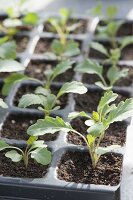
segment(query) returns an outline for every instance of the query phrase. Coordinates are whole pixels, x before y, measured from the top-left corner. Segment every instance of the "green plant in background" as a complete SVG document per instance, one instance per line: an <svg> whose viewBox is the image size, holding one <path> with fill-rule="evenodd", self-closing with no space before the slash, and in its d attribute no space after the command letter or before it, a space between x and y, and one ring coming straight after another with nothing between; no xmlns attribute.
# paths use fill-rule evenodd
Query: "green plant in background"
<svg viewBox="0 0 133 200"><path fill-rule="evenodd" d="M99 64L97 61L86 59L84 59L84 61L76 66L75 69L75 71L82 73L92 74L96 74L99 78L99 81L95 82L96 85L100 87L104 90L111 90L117 81L122 78L128 76L128 69L119 69L117 66L113 65L108 69L106 76L106 79L104 76L104 69L103 65Z"/></svg>
<svg viewBox="0 0 133 200"><path fill-rule="evenodd" d="M16 163L21 161L22 159L23 161L26 169L27 169L29 162L29 158L33 159L38 163L44 165L48 165L51 161L51 152L47 149L47 145L46 144L45 145L43 140L37 140L38 137L31 136L28 140L26 146L25 150L22 149L17 147L18 146L13 146L6 143L5 141L1 140L0 141L0 151L4 151L6 150L5 156L8 158L10 158L12 161ZM10 151L6 151L9 149L10 149Z"/></svg>
<svg viewBox="0 0 133 200"><path fill-rule="evenodd" d="M87 92L87 89L82 83L75 81L71 82L68 82L63 85L59 90L57 94L57 95L52 94L50 90L48 90L43 87L39 87L35 90L35 94L29 94L23 95L19 102L19 107L24 108L28 107L32 105L39 105L38 109L44 112L45 117L50 115L51 113L52 112L57 110L60 109L60 101L59 101L61 97L65 94L72 93L83 94Z"/></svg>
<svg viewBox="0 0 133 200"><path fill-rule="evenodd" d="M104 95L101 99L97 108L97 111L93 111L91 115L86 114L88 113L82 112L78 112L70 113L69 116L70 119L73 119L77 117L84 117L88 118L85 122L85 124L89 127L87 130L86 136L83 136L83 134L73 129L69 122L65 122L62 118L58 117L54 118L48 116L44 119L39 119L35 124L30 126L27 131L28 135L35 136L46 135L44 134L49 133L53 134L59 131L64 132L73 132L77 134L83 138L87 145L90 155L92 161L92 165L94 169L95 168L100 157L102 155L115 149L121 146L116 145L113 145L105 147L101 147L100 144L105 135L105 131L109 128L110 124L127 119L129 117L133 116L133 99L131 98L124 101L122 101L116 106L114 102L118 95L110 91L111 92L106 92Z"/></svg>

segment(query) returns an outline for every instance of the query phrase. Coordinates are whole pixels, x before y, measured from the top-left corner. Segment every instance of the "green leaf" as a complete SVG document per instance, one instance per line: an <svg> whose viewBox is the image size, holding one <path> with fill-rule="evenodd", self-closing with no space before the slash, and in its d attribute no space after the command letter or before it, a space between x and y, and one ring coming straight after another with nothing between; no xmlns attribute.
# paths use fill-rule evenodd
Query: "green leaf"
<svg viewBox="0 0 133 200"><path fill-rule="evenodd" d="M46 98L40 95L32 94L25 94L27 95L23 95L19 101L18 107L23 108L25 108L32 105L43 105L41 106L45 105L42 103L44 102L43 99L44 98Z"/></svg>
<svg viewBox="0 0 133 200"><path fill-rule="evenodd" d="M133 99L131 98L129 99L124 100L126 101L121 101L115 109L110 112L106 121L106 125L108 126L110 124L114 122L121 121L133 116Z"/></svg>
<svg viewBox="0 0 133 200"><path fill-rule="evenodd" d="M37 87L35 90L35 94L42 95L46 96L50 94L50 90L45 88L41 86Z"/></svg>
<svg viewBox="0 0 133 200"><path fill-rule="evenodd" d="M103 14L102 15L102 10L103 4L101 2L99 3L93 8L89 10L89 14L90 13L95 16L102 16Z"/></svg>
<svg viewBox="0 0 133 200"><path fill-rule="evenodd" d="M98 137L104 130L104 126L102 122L98 122L100 123L96 123L89 128L88 127L87 131L90 135L94 137Z"/></svg>
<svg viewBox="0 0 133 200"><path fill-rule="evenodd" d="M15 150L10 150L12 151L8 151L5 155L8 159L9 158L14 162L18 162L22 160L22 155L20 154Z"/></svg>
<svg viewBox="0 0 133 200"><path fill-rule="evenodd" d="M51 94L48 94L50 95L46 95L48 96L44 98L44 106L46 113L48 111L49 112L50 111L51 112L53 108L56 104L57 100L57 97L55 95Z"/></svg>
<svg viewBox="0 0 133 200"><path fill-rule="evenodd" d="M85 60L80 64L79 64L75 67L75 71L81 72L81 73L96 74L101 77L103 72L103 66L98 63L98 62L87 59L83 59Z"/></svg>
<svg viewBox="0 0 133 200"><path fill-rule="evenodd" d="M33 142L31 147L30 150L32 150L38 148L46 148L47 146L44 142L44 140L38 140ZM29 136L32 137L38 137L36 136Z"/></svg>
<svg viewBox="0 0 133 200"><path fill-rule="evenodd" d="M13 18L15 19L11 18L8 18L3 21L3 25L8 28L14 28L18 26L22 26L22 21L19 19Z"/></svg>
<svg viewBox="0 0 133 200"><path fill-rule="evenodd" d="M11 148L10 147L5 141L1 140L0 141L0 151L1 151L7 148Z"/></svg>
<svg viewBox="0 0 133 200"><path fill-rule="evenodd" d="M96 138L93 136L89 134L87 136L88 147L91 148L95 142Z"/></svg>
<svg viewBox="0 0 133 200"><path fill-rule="evenodd" d="M117 81L121 78L128 76L128 72L129 70L125 68L125 69L120 70L116 67L110 67L110 68L107 73L107 76L109 80L111 85L113 86L116 82Z"/></svg>
<svg viewBox="0 0 133 200"><path fill-rule="evenodd" d="M28 25L36 25L37 24L39 20L39 15L38 17L37 13L30 12L28 13L24 16L22 20L23 24Z"/></svg>
<svg viewBox="0 0 133 200"><path fill-rule="evenodd" d="M55 39L52 43L51 47L52 51L53 52L57 55L60 56L64 51L64 47L59 40Z"/></svg>
<svg viewBox="0 0 133 200"><path fill-rule="evenodd" d="M3 36L5 37L1 37L0 40L0 45L1 45L8 41L9 37L7 36Z"/></svg>
<svg viewBox="0 0 133 200"><path fill-rule="evenodd" d="M11 74L11 75L4 79L4 85L2 89L2 94L6 96L7 94L8 96L8 94L12 88L14 86L18 83L24 80L27 80L28 78L28 77L22 74L18 74L14 73L16 74Z"/></svg>
<svg viewBox="0 0 133 200"><path fill-rule="evenodd" d="M92 118L90 116L83 111L81 112L73 112L69 113L68 118L71 120L78 117L83 117Z"/></svg>
<svg viewBox="0 0 133 200"><path fill-rule="evenodd" d="M16 45L14 41L8 41L10 42L6 42L0 45L0 58L5 59L15 59L16 57Z"/></svg>
<svg viewBox="0 0 133 200"><path fill-rule="evenodd" d="M103 147L99 147L96 149L96 153L101 156L101 155L105 154L109 152L113 152L112 151L121 147L120 145L110 145L112 146Z"/></svg>
<svg viewBox="0 0 133 200"><path fill-rule="evenodd" d="M65 50L63 54L65 57L70 57L75 56L80 54L79 44L76 42L72 40L68 40L70 41L67 41L67 43L65 47Z"/></svg>
<svg viewBox="0 0 133 200"><path fill-rule="evenodd" d="M59 11L61 18L61 25L63 25L64 26L67 22L70 17L71 13L71 11L69 9L65 8L61 8Z"/></svg>
<svg viewBox="0 0 133 200"><path fill-rule="evenodd" d="M85 123L85 125L89 127L95 124L95 121L91 119L90 120L86 120Z"/></svg>
<svg viewBox="0 0 133 200"><path fill-rule="evenodd" d="M96 84L94 85L96 85L106 91L107 91L113 88L111 87L113 86L105 86L102 82L98 81L94 83Z"/></svg>
<svg viewBox="0 0 133 200"><path fill-rule="evenodd" d="M129 45L133 43L133 37L131 36L126 36L128 37L124 37L124 39L121 39L123 40L119 43L121 44L120 48L122 49Z"/></svg>
<svg viewBox="0 0 133 200"><path fill-rule="evenodd" d="M14 72L23 71L24 70L24 66L18 62L14 60L0 60L0 72Z"/></svg>
<svg viewBox="0 0 133 200"><path fill-rule="evenodd" d="M101 99L100 101L97 109L98 113L101 113L105 106L109 104L114 101L115 101L115 100L118 96L118 94L114 93L112 91L104 93L104 95Z"/></svg>
<svg viewBox="0 0 133 200"><path fill-rule="evenodd" d="M73 130L70 124L66 122L61 118L57 116L58 117L54 118L46 116L45 119L41 119L37 120L37 122L33 125L30 126L27 131L28 134L31 135L37 136L42 135L49 133L53 134L59 131L68 132Z"/></svg>
<svg viewBox="0 0 133 200"><path fill-rule="evenodd" d="M112 21L109 23L108 24L105 29L105 32L108 36L108 39L111 39L109 37L113 37L116 36L117 33L119 28L120 28L123 23L123 21Z"/></svg>
<svg viewBox="0 0 133 200"><path fill-rule="evenodd" d="M110 5L112 6L107 7L106 14L109 19L111 19L115 17L118 11L118 8L116 6Z"/></svg>
<svg viewBox="0 0 133 200"><path fill-rule="evenodd" d="M104 46L104 45L101 44L97 42L91 42L91 46L90 44L91 48L92 48L96 50L97 51L98 51L103 54L107 56L108 57L109 57L108 52Z"/></svg>
<svg viewBox="0 0 133 200"><path fill-rule="evenodd" d="M65 61L60 62L53 70L52 76L53 74L52 79L52 80L59 75L65 72L69 69L73 67L72 66L73 62L69 60L65 60Z"/></svg>
<svg viewBox="0 0 133 200"><path fill-rule="evenodd" d="M44 165L48 165L51 161L51 152L49 151L45 148L39 148L31 152L31 158L32 158L37 161L37 163Z"/></svg>
<svg viewBox="0 0 133 200"><path fill-rule="evenodd" d="M83 94L87 92L87 88L83 85L83 83L75 81L71 81L73 82L68 82L63 85L59 91L57 96L58 98L66 93L72 93Z"/></svg>
<svg viewBox="0 0 133 200"><path fill-rule="evenodd" d="M7 104L3 101L4 100L0 98L0 107L5 108L5 109L8 108Z"/></svg>
<svg viewBox="0 0 133 200"><path fill-rule="evenodd" d="M38 138L37 136L30 136L26 143L29 145L32 145L34 141L35 142Z"/></svg>

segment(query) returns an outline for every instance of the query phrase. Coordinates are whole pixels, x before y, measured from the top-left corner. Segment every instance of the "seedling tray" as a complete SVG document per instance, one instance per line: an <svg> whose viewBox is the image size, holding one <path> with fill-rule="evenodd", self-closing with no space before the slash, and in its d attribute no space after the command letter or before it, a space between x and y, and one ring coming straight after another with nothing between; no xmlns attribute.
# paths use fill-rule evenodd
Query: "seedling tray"
<svg viewBox="0 0 133 200"><path fill-rule="evenodd" d="M89 184L69 182L58 179L57 174L57 170L61 159L65 152L71 151L86 152L87 150L85 146L79 145L75 145L68 142L66 138L68 134L60 133L55 140L46 142L51 150L53 155L52 162L49 167L46 176L42 178L33 179L23 178L0 177L0 199L16 199L47 200L55 200L63 198L65 200L71 199L72 200L89 200L87 199L96 200L120 200L120 182L117 186L101 185ZM44 22L48 16L43 16L42 14L42 19L44 19L41 24L34 28L30 31L20 33L21 38L23 35L29 38L28 43L24 51L17 54L22 63L25 67L24 73L26 73L30 62L39 62L46 64L55 64L56 60L52 60L44 57L42 53L38 53L35 51L37 44L40 40L51 40L57 38L57 34L46 32L44 32ZM9 111L1 111L1 119L0 117L1 126L5 123L9 115L24 116L42 116L43 118L43 113L33 108L24 109L18 108L14 102L15 97L20 88L24 86L28 85L35 87L39 84L27 81L16 85L11 91L9 95L6 100L9 106ZM71 59L78 63L82 61L84 56L88 56L90 50L88 44L92 41L94 37L94 33L99 20L97 18L93 19L89 19L82 16L76 17L78 18L86 20L87 24L85 33L76 35L72 33L69 37L75 40L80 42L81 54ZM67 120L68 113L76 109L76 95L69 94L65 105L62 109L52 114L60 116L65 120ZM121 94L129 97L133 96L132 91L132 87L131 85L127 87L114 87L114 91L116 91ZM16 144L20 146L25 145L25 140L21 138L22 139L9 138L2 135L0 137L7 141L11 144ZM91 96L89 93L97 92L102 94L102 90L92 84L86 84L89 92L86 94ZM73 72L72 80L80 81L83 77L83 75ZM58 80L51 85L58 89L64 82ZM123 61L119 63L128 63L129 68L133 66L131 62ZM124 147L117 153L120 155L124 155Z"/></svg>

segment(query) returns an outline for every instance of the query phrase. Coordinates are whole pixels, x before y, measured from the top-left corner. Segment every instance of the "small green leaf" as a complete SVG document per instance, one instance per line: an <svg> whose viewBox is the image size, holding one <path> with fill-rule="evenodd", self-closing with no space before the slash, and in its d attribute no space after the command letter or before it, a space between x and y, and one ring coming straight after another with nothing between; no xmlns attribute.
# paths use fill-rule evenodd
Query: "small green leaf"
<svg viewBox="0 0 133 200"><path fill-rule="evenodd" d="M99 147L96 149L96 153L101 156L101 155L105 154L109 152L113 152L112 151L121 147L120 145L110 145L112 146L103 147Z"/></svg>
<svg viewBox="0 0 133 200"><path fill-rule="evenodd" d="M116 67L110 67L110 68L107 73L107 76L109 80L111 85L114 85L116 82L117 81L121 78L128 76L128 71L130 70L126 69L120 70Z"/></svg>
<svg viewBox="0 0 133 200"><path fill-rule="evenodd" d="M101 99L100 101L97 109L98 113L101 113L105 106L109 104L114 101L115 101L115 100L118 96L118 94L114 93L112 91L104 93L104 95Z"/></svg>
<svg viewBox="0 0 133 200"><path fill-rule="evenodd" d="M14 28L18 26L22 26L22 21L19 19L13 18L15 19L11 18L8 18L3 21L3 25L8 28Z"/></svg>
<svg viewBox="0 0 133 200"><path fill-rule="evenodd" d="M65 47L65 49L63 55L66 57L71 57L76 56L80 54L79 44L76 42L72 40L68 40L70 41L67 41L67 43Z"/></svg>
<svg viewBox="0 0 133 200"><path fill-rule="evenodd" d="M28 77L22 74L21 74L16 73L12 74L6 78L4 80L4 85L2 89L2 94L6 96L7 95L8 95L13 86L14 86L20 82L24 80L27 80L28 78Z"/></svg>
<svg viewBox="0 0 133 200"><path fill-rule="evenodd" d="M106 121L106 125L108 126L110 124L114 122L121 121L133 116L133 99L131 98L129 99L124 100L126 101L121 101L115 109L110 112Z"/></svg>
<svg viewBox="0 0 133 200"><path fill-rule="evenodd" d="M15 59L16 57L16 45L14 41L8 41L10 42L6 42L0 45L0 58L5 59ZM17 65L17 62L16 61L12 61L14 65ZM12 67L11 65L10 70L12 70L13 66L11 62ZM23 70L25 70L23 69L25 68L21 69L18 71ZM8 62L11 60L9 60L5 61ZM1 64L4 64L5 66L5 63L5 62ZM10 64L9 62L8 65ZM18 67L20 67L19 65ZM1 70L0 72L2 72Z"/></svg>
<svg viewBox="0 0 133 200"><path fill-rule="evenodd" d="M92 135L94 137L98 137L104 130L104 126L102 122L98 122L100 123L96 123L89 128L87 130L88 134Z"/></svg>
<svg viewBox="0 0 133 200"><path fill-rule="evenodd" d="M43 105L41 106L45 105L43 103L43 101L44 103L43 98L46 98L40 95L32 94L25 94L27 95L23 95L19 101L18 107L23 108L30 107L28 106L35 105Z"/></svg>
<svg viewBox="0 0 133 200"><path fill-rule="evenodd" d="M29 145L32 145L34 141L35 142L38 138L37 136L30 136L26 143Z"/></svg>
<svg viewBox="0 0 133 200"><path fill-rule="evenodd" d="M91 42L91 46L90 44L91 48L92 48L96 50L97 51L98 51L103 54L107 56L108 57L109 57L108 52L104 46L104 45L101 44L97 42Z"/></svg>
<svg viewBox="0 0 133 200"><path fill-rule="evenodd" d="M87 92L87 89L81 82L73 81L72 82L68 82L63 85L59 91L57 96L58 98L66 93L72 93L83 94Z"/></svg>
<svg viewBox="0 0 133 200"><path fill-rule="evenodd" d="M37 13L30 12L28 13L24 16L22 20L23 24L28 25L36 25L37 24L39 20L39 15L38 17Z"/></svg>
<svg viewBox="0 0 133 200"><path fill-rule="evenodd" d="M90 120L86 120L85 122L85 126L86 125L89 127L95 124L95 121L91 119Z"/></svg>
<svg viewBox="0 0 133 200"><path fill-rule="evenodd" d="M92 118L90 116L83 111L81 112L73 112L69 113L68 118L71 120L78 117L83 117Z"/></svg>
<svg viewBox="0 0 133 200"><path fill-rule="evenodd" d="M75 71L81 72L81 73L96 74L101 77L103 72L103 66L98 63L98 62L87 59L83 59L85 60L80 64L79 64L75 67Z"/></svg>
<svg viewBox="0 0 133 200"><path fill-rule="evenodd" d="M96 84L94 85L96 85L106 91L112 89L112 86L105 86L102 82L98 81L94 83Z"/></svg>
<svg viewBox="0 0 133 200"><path fill-rule="evenodd" d="M120 48L122 49L131 44L133 44L133 37L131 36L126 36L128 37L124 37L124 39L122 39L121 43L120 41L121 45Z"/></svg>
<svg viewBox="0 0 133 200"><path fill-rule="evenodd" d="M0 60L0 72L14 72L23 71L24 70L24 66L18 62L14 60Z"/></svg>
<svg viewBox="0 0 133 200"><path fill-rule="evenodd" d="M45 148L39 148L31 152L31 158L35 159L37 162L38 163L44 165L48 165L51 161L51 152L49 151Z"/></svg>
<svg viewBox="0 0 133 200"><path fill-rule="evenodd" d="M50 94L50 90L45 88L41 86L37 87L35 90L35 94L42 95L46 96Z"/></svg>
<svg viewBox="0 0 133 200"><path fill-rule="evenodd" d="M99 113L95 111L93 111L92 114L92 119L96 122L100 121L99 120Z"/></svg>
<svg viewBox="0 0 133 200"><path fill-rule="evenodd" d="M60 56L64 51L64 47L59 40L55 39L52 43L51 47L52 51L53 52L57 55Z"/></svg>
<svg viewBox="0 0 133 200"><path fill-rule="evenodd" d="M0 98L0 107L5 108L5 109L8 108L8 105L3 101L4 100Z"/></svg>
<svg viewBox="0 0 133 200"><path fill-rule="evenodd" d="M89 134L87 136L87 141L90 149L91 145L92 147L96 139L95 137Z"/></svg>
<svg viewBox="0 0 133 200"><path fill-rule="evenodd" d="M71 10L70 10L66 8L61 8L59 11L61 19L60 18L61 22L61 25L64 26L67 22L70 17L71 13Z"/></svg>
<svg viewBox="0 0 133 200"><path fill-rule="evenodd" d="M109 19L111 19L115 17L118 11L118 8L116 6L110 5L112 6L107 7L106 14Z"/></svg>
<svg viewBox="0 0 133 200"><path fill-rule="evenodd" d="M102 10L103 4L101 2L99 3L93 8L89 10L89 14L90 13L95 16L102 16L103 14L102 15Z"/></svg>
<svg viewBox="0 0 133 200"><path fill-rule="evenodd" d="M5 141L1 140L0 141L0 151L1 151L7 148L11 148L10 147Z"/></svg>
<svg viewBox="0 0 133 200"><path fill-rule="evenodd" d="M46 111L51 111L56 104L57 100L57 97L54 95L52 94L48 94L50 95L46 95L48 96L44 98L44 107Z"/></svg>
<svg viewBox="0 0 133 200"><path fill-rule="evenodd" d="M8 159L9 158L14 162L18 162L22 160L22 155L20 154L15 150L10 150L12 151L8 151L5 155Z"/></svg>
<svg viewBox="0 0 133 200"><path fill-rule="evenodd" d="M47 146L44 142L44 140L38 140L33 142L30 150L32 149L41 148L46 148ZM29 136L32 137L38 137L36 136Z"/></svg>
<svg viewBox="0 0 133 200"><path fill-rule="evenodd" d="M73 130L70 124L66 122L64 122L64 120L62 118L58 117L54 118L46 116L45 119L41 119L37 120L37 122L35 124L30 126L27 131L28 134L31 135L37 136L42 135L49 133L53 134L59 131L68 132Z"/></svg>

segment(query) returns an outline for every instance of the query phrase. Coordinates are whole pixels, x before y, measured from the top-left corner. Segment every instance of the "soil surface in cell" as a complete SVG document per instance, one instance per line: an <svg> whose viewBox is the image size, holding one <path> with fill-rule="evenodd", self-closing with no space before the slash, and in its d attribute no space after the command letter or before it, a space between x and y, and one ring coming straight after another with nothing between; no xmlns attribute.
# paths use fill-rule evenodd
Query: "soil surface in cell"
<svg viewBox="0 0 133 200"><path fill-rule="evenodd" d="M34 92L37 87L38 86L28 84L26 85L22 85L18 90L14 98L13 102L15 106L18 106L19 101L21 97L25 94L27 94L34 93ZM62 110L67 104L68 99L68 95L65 95L61 97L60 100L59 104L57 105L61 105L60 106ZM57 94L57 93L59 90L57 87L53 86L51 88L53 94ZM34 105L36 106L32 105L34 106L29 106L29 108L38 108L39 105Z"/></svg>
<svg viewBox="0 0 133 200"><path fill-rule="evenodd" d="M45 61L41 61L37 60L38 61L31 61L25 71L25 74L31 77L36 78L43 81L46 79L44 74L45 70L52 69L58 64L56 63L46 63ZM72 81L74 75L74 71L71 69L68 70L64 73L58 76L56 76L58 77L53 80L55 81L64 82L68 82Z"/></svg>
<svg viewBox="0 0 133 200"><path fill-rule="evenodd" d="M42 54L47 52L51 52L52 51L51 48L52 43L54 39L52 38L53 39L49 38L40 38L35 48L35 53L38 54ZM81 48L81 41L75 41L79 43L79 48Z"/></svg>
<svg viewBox="0 0 133 200"><path fill-rule="evenodd" d="M126 140L126 135L127 123L123 121L124 122L119 122L111 124L107 131L106 130L104 139L101 142L100 146L102 146L117 145L115 144L123 146L125 144ZM88 128L84 123L86 119L82 118L79 118L72 120L71 124L73 128L77 130L79 132L84 136L86 137L87 135L87 128ZM67 135L67 141L70 143L77 145L83 145L85 146L86 144L82 137L72 132L69 132Z"/></svg>
<svg viewBox="0 0 133 200"><path fill-rule="evenodd" d="M0 175L8 177L13 177L30 178L41 178L45 176L47 172L48 168L48 164L47 166L42 166L44 165L39 164L32 159L29 159L29 163L27 169L25 167L23 161L22 161L16 163L11 161L11 159L5 157L4 155L5 151L4 153L0 153Z"/></svg>
<svg viewBox="0 0 133 200"><path fill-rule="evenodd" d="M17 115L10 114L6 119L4 122L4 123L0 132L1 136L6 138L13 139L22 140L26 140L30 137L27 135L27 131L28 127L35 123L38 119L42 119L44 117L42 116L36 116L35 114L31 116L32 115L23 115L19 114L19 116ZM57 137L58 134L57 133L55 134L45 134L44 136L40 136L39 139L43 139L45 141L54 141Z"/></svg>
<svg viewBox="0 0 133 200"><path fill-rule="evenodd" d="M86 94L80 95L75 95L74 94L76 103L75 106L75 110L78 111L83 111L91 113L92 111L96 111L97 109L97 107L101 98L104 93L105 92L99 91L95 91L89 90ZM119 93L117 99L115 101L116 105L117 104L121 101L125 100L130 97L129 94L125 94Z"/></svg>
<svg viewBox="0 0 133 200"><path fill-rule="evenodd" d="M28 47L27 46L29 39L27 36L14 36L15 42L16 40L17 47L17 51L18 53L22 53L24 51L26 51L24 50Z"/></svg>
<svg viewBox="0 0 133 200"><path fill-rule="evenodd" d="M122 165L122 159L123 161L122 155L120 155L113 153L109 153L102 156L99 160L95 169L92 168L91 160L89 154L89 152L78 152L74 151L76 152L66 152L62 157L57 169L58 177L60 180L64 180L68 182L72 182L88 184L105 185L109 185L114 186L119 184L120 180L121 171Z"/></svg>
<svg viewBox="0 0 133 200"><path fill-rule="evenodd" d="M133 83L133 66L130 67L126 66L118 66L120 70L124 69L128 69L129 70L128 72L128 76L124 77L125 78L122 78L116 82L115 86L125 86L127 87L132 85ZM97 75L93 74L83 74L82 81L84 83L91 84L95 84L95 82L100 81L99 77ZM109 84L109 82L106 75L108 70L109 70L109 66L105 66L104 65L103 76L108 84Z"/></svg>
<svg viewBox="0 0 133 200"><path fill-rule="evenodd" d="M71 26L78 23L79 24L77 28L73 31L70 31L70 34L81 34L86 32L87 28L87 20L81 19L70 19L67 24L67 26ZM56 33L56 30L52 27L50 23L46 21L44 24L44 28L43 31L45 32L49 32Z"/></svg>

